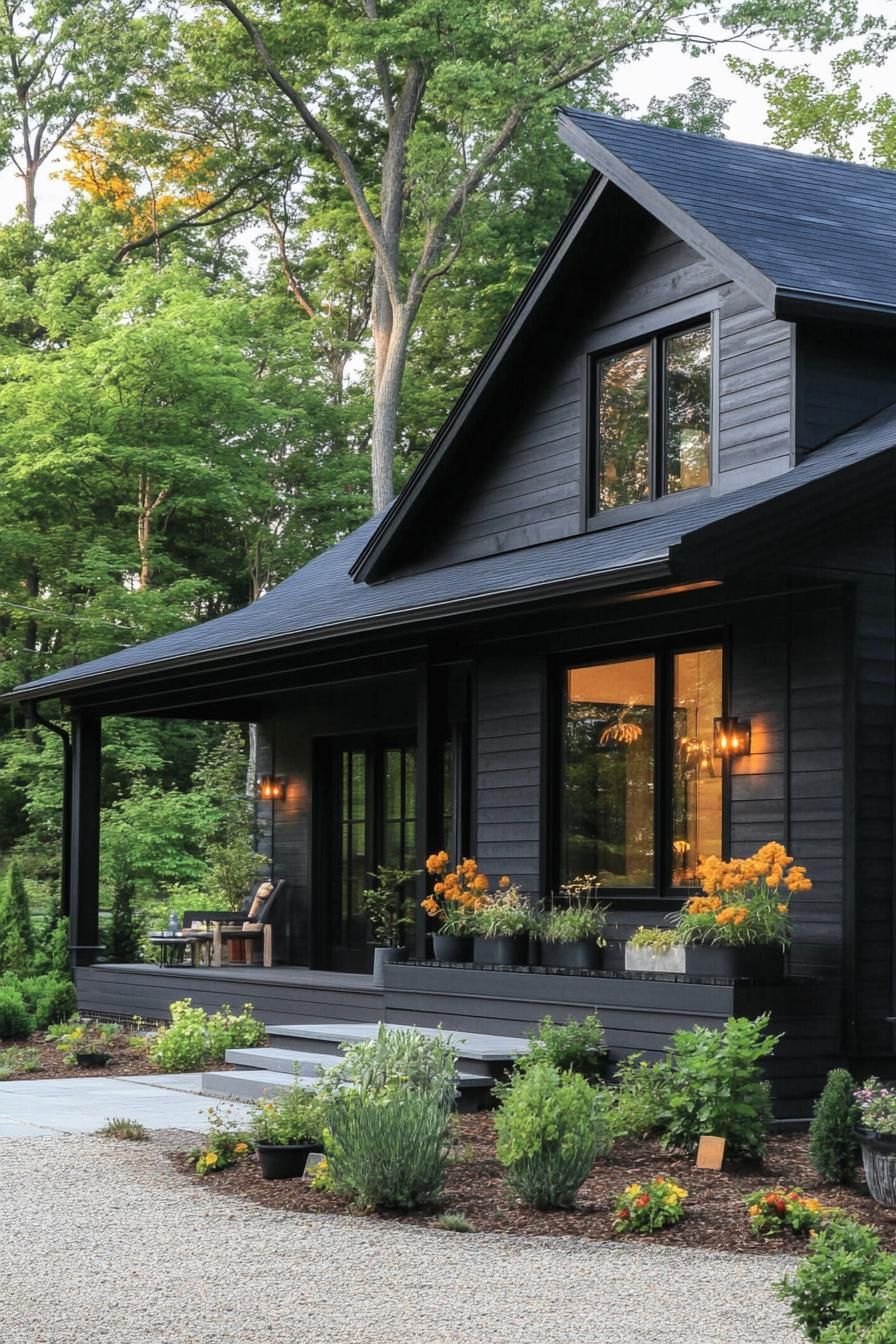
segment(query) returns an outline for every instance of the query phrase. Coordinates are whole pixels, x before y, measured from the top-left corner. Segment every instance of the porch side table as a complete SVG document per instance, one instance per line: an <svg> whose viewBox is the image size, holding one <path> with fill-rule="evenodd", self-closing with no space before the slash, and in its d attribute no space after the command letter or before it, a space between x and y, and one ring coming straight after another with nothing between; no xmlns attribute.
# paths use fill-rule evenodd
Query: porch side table
<svg viewBox="0 0 896 1344"><path fill-rule="evenodd" d="M208 964L208 957L203 961L201 957L197 958L197 950L202 951L212 940L213 935L209 932L198 931L183 935L149 935L148 942L158 950L159 965L172 967L182 965L184 952L190 950L191 965L195 968Z"/></svg>

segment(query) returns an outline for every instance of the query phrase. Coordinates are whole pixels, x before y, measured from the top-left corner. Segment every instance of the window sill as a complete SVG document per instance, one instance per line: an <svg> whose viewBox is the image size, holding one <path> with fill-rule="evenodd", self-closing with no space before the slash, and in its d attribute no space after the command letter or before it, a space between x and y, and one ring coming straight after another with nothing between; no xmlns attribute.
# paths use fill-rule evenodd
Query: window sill
<svg viewBox="0 0 896 1344"><path fill-rule="evenodd" d="M711 485L682 491L656 499L643 501L639 503L599 512L587 519L586 528L588 532L606 530L661 514L672 512L687 505L710 497L712 493Z"/></svg>

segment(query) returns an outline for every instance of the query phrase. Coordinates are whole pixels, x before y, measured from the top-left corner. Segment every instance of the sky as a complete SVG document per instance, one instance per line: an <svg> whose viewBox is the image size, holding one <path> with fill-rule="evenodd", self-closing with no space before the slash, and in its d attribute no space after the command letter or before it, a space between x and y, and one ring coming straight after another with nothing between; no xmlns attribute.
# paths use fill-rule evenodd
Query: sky
<svg viewBox="0 0 896 1344"><path fill-rule="evenodd" d="M761 90L750 87L727 69L722 52L709 53L697 59L689 57L676 46L660 46L649 56L619 70L614 88L640 111L645 111L651 97L667 98L686 89L692 79L699 75L708 76L717 95L735 101L727 114L728 134L731 138L756 143L768 143L769 135L765 122L765 104ZM50 175L59 170L58 162L45 166L38 187L39 223L45 223L65 200L68 190L64 182ZM21 188L11 167L0 170L0 222L8 220L21 200ZM891 92L896 82L896 56L895 52L886 67L863 71L862 82L867 93ZM829 56L814 57L801 53L775 52L776 64L792 66L807 66L824 79L829 74ZM859 7L861 13L878 13L896 8L896 0L860 0ZM742 51L743 55L759 57L756 51Z"/></svg>

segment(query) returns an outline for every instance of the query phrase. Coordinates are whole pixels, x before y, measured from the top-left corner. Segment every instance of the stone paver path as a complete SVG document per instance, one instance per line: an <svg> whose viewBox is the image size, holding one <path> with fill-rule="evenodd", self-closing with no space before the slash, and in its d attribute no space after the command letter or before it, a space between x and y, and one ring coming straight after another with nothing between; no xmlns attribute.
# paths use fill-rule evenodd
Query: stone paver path
<svg viewBox="0 0 896 1344"><path fill-rule="evenodd" d="M201 1077L198 1073L159 1076L67 1078L0 1083L0 1138L48 1136L63 1134L93 1133L112 1117L123 1117L139 1121L152 1130L197 1130L206 1127L208 1108L219 1103L198 1093ZM226 1104L235 1116L247 1114L246 1108Z"/></svg>

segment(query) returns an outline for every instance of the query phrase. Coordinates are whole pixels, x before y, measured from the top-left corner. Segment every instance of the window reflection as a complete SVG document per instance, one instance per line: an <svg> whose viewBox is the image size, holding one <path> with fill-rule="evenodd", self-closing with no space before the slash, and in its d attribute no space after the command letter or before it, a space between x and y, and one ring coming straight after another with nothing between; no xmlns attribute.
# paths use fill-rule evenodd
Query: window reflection
<svg viewBox="0 0 896 1344"><path fill-rule="evenodd" d="M643 346L599 361L598 419L599 439L599 460L598 503L600 509L610 509L650 498L650 346Z"/></svg>
<svg viewBox="0 0 896 1344"><path fill-rule="evenodd" d="M696 868L701 855L722 854L722 780L720 763L713 757L713 719L723 713L722 686L722 650L715 648L674 655L673 688L673 787L672 872L674 885L690 885L696 881Z"/></svg>
<svg viewBox="0 0 896 1344"><path fill-rule="evenodd" d="M709 327L703 327L668 337L664 342L664 369L663 378L664 422L663 431L665 492L671 493L706 485L710 483L710 388L711 344Z"/></svg>

